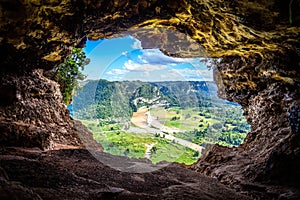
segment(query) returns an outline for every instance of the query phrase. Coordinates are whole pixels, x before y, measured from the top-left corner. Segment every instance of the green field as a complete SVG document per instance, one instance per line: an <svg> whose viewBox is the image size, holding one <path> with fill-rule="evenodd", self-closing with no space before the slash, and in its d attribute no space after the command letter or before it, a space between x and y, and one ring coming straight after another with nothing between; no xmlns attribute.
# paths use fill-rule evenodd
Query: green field
<svg viewBox="0 0 300 200"><path fill-rule="evenodd" d="M144 158L146 150L146 144L155 144L155 151L152 151L151 159L150 159L153 163L157 163L161 161L175 162L187 164L191 164L197 161L199 157L198 153L194 150L188 149L178 144L173 143L173 142L149 133L130 133L123 131L119 130L115 130L109 131L107 126L116 127L116 124L106 125L104 132L103 127L99 127L97 122L95 121L82 120L82 122L90 131L94 133L94 139L103 146L105 152L115 155L131 157L138 158Z"/></svg>
<svg viewBox="0 0 300 200"><path fill-rule="evenodd" d="M248 126L240 108L235 106L229 106L220 108L216 107L190 108L182 109L179 107L170 107L168 108L158 107L150 109L152 117L156 118L160 123L167 127L181 130L181 132L172 133L175 137L190 141L198 145L213 144L217 143L226 146L236 146L241 143L249 130ZM151 151L151 156L150 160L154 163L162 161L175 162L190 164L196 162L200 155L195 151L187 148L171 141L149 133L132 133L121 130L122 125L112 121L103 121L81 120L83 123L94 135L95 140L103 146L105 152L116 155L138 158L145 158L146 145L155 144ZM131 124L132 128L135 126Z"/></svg>
<svg viewBox="0 0 300 200"><path fill-rule="evenodd" d="M80 119L94 134L95 139L103 146L105 151L115 155L119 155L138 158L145 158L145 151L155 144L152 148L151 159L155 163L163 160L170 161L181 162L189 164L197 160L198 156L197 153L164 138L156 137L151 134L139 133L139 128L130 123L133 113L138 111L142 107L146 106L150 111L152 117L151 132L162 132L161 128L164 128L165 134L171 134L166 138L172 138L172 136L183 139L202 146L209 144L218 144L230 147L237 146L242 143L250 128L244 116L241 108L238 104L219 99L217 92L217 87L214 82L200 81L167 81L153 82L131 81L110 81L101 79L88 81L83 85L83 89L77 91L77 95L74 96L72 105L69 109L73 118Z"/></svg>
<svg viewBox="0 0 300 200"><path fill-rule="evenodd" d="M187 140L200 145L205 144L212 144L217 143L224 146L237 146L242 142L250 128L242 114L241 108L234 106L229 105L221 108L215 107L189 108L183 109L177 107L172 107L168 108L158 107L151 109L151 115L159 121L163 125L170 128L174 128L182 130L182 132L175 132L173 136Z"/></svg>

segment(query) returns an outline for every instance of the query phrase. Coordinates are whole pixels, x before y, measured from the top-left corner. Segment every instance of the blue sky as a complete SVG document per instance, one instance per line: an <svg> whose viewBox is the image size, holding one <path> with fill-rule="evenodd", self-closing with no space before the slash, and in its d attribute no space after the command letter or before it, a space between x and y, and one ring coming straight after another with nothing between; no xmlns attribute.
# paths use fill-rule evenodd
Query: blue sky
<svg viewBox="0 0 300 200"><path fill-rule="evenodd" d="M132 80L151 81L173 81L177 80L186 81L194 80L201 81L212 81L212 71L208 70L204 63L201 62L201 58L179 58L169 57L165 55L158 49L143 49L140 41L130 36L127 36L122 38L106 39L95 41L87 41L84 51L91 61L85 68L84 72L87 76L87 79L106 79L112 81Z"/></svg>

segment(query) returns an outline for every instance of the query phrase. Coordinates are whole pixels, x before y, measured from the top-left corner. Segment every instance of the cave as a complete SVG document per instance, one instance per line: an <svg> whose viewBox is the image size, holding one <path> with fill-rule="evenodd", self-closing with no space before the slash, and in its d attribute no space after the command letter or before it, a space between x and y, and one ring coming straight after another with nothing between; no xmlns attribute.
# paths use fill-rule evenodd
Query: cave
<svg viewBox="0 0 300 200"><path fill-rule="evenodd" d="M275 0L269 1L255 0L250 2L233 0L229 1L180 0L98 1L87 0L75 1L39 1L5 0L0 2L1 8L1 35L0 124L1 135L0 176L1 184L0 195L1 199L142 199L299 199L300 195L300 133L300 85L299 80L300 64L300 0L282 1ZM47 72L62 63L71 52L72 47L83 47L87 39L93 40L117 37L132 30L146 48L159 48L167 55L182 57L205 56L211 58L220 58L221 62L215 67L218 71L214 76L220 97L240 104L252 129L241 146L230 148L215 145L200 159L192 167L173 164L154 172L141 174L134 174L117 171L101 164L95 157L106 155L102 152L102 147L93 140L92 135L81 123L71 118L62 100L59 85L47 76ZM164 34L164 30L175 30L181 33L171 46L164 45L169 38ZM181 41L182 37L189 37L192 45L183 45ZM122 159L117 156L111 159Z"/></svg>
<svg viewBox="0 0 300 200"><path fill-rule="evenodd" d="M140 40L133 37L129 36L94 41L88 40L83 50L89 61L83 68L84 79L79 82L81 88L76 91L72 98L72 103L68 105L71 117L82 122L93 134L94 139L103 147L104 151L113 155L124 156L136 158L146 158L155 164L161 161L174 162L190 165L196 162L202 154L203 149L207 146L217 143L223 146L237 146L242 143L250 129L240 105L219 98L217 94L217 87L213 79L213 71L219 72L213 69L213 63L217 63L218 59L198 58L179 58L165 55L159 49L151 48L144 49ZM164 42L164 46L172 46L180 34L181 46L191 46L201 48L201 46L182 33L167 29L161 30L161 34L150 36L160 38L162 34L169 39ZM144 38L143 43L154 43ZM106 163L102 158L101 162ZM120 167L117 162L116 167Z"/></svg>

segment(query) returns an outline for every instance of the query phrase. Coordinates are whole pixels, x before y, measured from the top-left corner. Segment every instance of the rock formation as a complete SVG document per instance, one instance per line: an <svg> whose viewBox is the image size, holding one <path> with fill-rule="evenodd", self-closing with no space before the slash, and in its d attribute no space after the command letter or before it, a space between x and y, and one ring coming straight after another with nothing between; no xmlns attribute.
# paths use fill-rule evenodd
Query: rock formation
<svg viewBox="0 0 300 200"><path fill-rule="evenodd" d="M84 45L86 38L93 39L117 37L125 33L132 34L142 40L142 46L161 48L163 52L169 55L186 57L203 56L223 59L214 66L215 78L219 88L219 95L226 99L240 103L252 129L242 145L236 148L227 148L216 146L194 165L190 168L219 180L219 181L256 198L299 198L300 178L299 168L300 164L300 115L300 65L300 0L285 1L273 0L268 1L258 0L249 1L239 0L224 1L220 0L131 0L82 0L78 1L36 0L27 1L19 0L1 0L0 43L1 54L0 105L0 146L37 147L44 149L67 147L83 148L83 143L91 144L90 148L101 148L94 144L90 133L83 127L69 117L58 89L58 85L44 76L43 71L51 70L62 62L70 53L71 47ZM33 162L40 166L46 166L45 162L52 162L51 159L42 161L32 155L22 151L22 158L13 156L10 151L4 150L1 156L1 183L23 194L33 195L32 191L25 187L35 187L29 182L25 182L23 178L11 177L12 173L6 172L11 162L21 166L26 162ZM175 30L179 32L174 39L164 33L164 30ZM173 47L153 38L164 38L163 41L176 41ZM9 178L21 181L24 186L8 182L7 173ZM182 37L186 37L191 41L190 45L180 43ZM27 197L39 199L43 191L35 190L39 195ZM59 160L53 160L55 168L59 165ZM32 169L30 177L34 176L34 165ZM15 169L22 174L22 168ZM81 142L82 137L89 141ZM185 174L193 173L186 169ZM61 159L67 155L60 154Z"/></svg>

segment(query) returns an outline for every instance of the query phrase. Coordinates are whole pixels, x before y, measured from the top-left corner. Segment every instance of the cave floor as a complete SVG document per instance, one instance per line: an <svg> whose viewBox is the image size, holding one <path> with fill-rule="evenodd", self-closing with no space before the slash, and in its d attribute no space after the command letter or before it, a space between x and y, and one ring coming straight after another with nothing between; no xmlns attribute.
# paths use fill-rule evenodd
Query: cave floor
<svg viewBox="0 0 300 200"><path fill-rule="evenodd" d="M214 179L188 169L178 164L173 163L161 169L152 172L142 173L136 173L122 172L107 166L106 166L92 156L90 152L84 149L65 149L46 151L42 151L38 149L10 148L1 149L0 160L0 180L2 187L0 187L0 199L252 199L231 189L220 183ZM100 155L107 156L109 155L104 153L99 153Z"/></svg>

